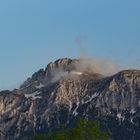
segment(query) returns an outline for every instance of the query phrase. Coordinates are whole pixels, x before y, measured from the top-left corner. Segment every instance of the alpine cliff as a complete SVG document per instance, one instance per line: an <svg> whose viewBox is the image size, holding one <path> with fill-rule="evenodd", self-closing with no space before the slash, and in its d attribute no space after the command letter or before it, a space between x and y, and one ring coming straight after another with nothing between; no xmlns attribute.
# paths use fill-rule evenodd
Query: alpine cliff
<svg viewBox="0 0 140 140"><path fill-rule="evenodd" d="M74 123L77 118L83 117L99 121L101 126L101 130L109 130L113 139L116 140L140 140L140 70L126 70L110 76L105 76L92 70L90 66L85 68L81 63L80 59L71 59L65 58L57 60L53 63L48 64L45 70L42 69L35 73L22 84L19 89L16 89L12 91L0 91L0 140L27 140L33 136L38 133L46 133L49 131L56 131L60 124L64 124L66 128L67 127L71 127Z"/></svg>

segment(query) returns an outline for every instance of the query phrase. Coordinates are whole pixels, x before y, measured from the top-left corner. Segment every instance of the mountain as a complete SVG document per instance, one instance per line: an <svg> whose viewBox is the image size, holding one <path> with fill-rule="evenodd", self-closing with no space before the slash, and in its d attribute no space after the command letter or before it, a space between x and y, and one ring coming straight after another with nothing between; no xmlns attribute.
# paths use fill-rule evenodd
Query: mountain
<svg viewBox="0 0 140 140"><path fill-rule="evenodd" d="M114 75L110 76L105 76L96 72L91 70L90 66L84 67L86 65L82 65L81 60L64 58L58 60L53 63L48 64L45 70L42 69L35 73L22 84L19 89L16 89L12 91L0 91L0 140L26 140L31 137L38 133L46 133L49 131L53 131L57 130L61 123L68 127L72 127L76 119L80 117L83 117L91 119L95 119L99 121L101 126L101 130L109 130L114 140L140 140L140 70L128 70L122 71Z"/></svg>

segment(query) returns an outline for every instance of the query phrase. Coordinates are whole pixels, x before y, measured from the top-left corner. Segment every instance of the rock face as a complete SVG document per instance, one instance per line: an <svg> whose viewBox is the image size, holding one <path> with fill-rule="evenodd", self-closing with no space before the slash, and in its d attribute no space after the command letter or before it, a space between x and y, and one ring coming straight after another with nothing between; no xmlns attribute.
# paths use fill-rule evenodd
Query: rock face
<svg viewBox="0 0 140 140"><path fill-rule="evenodd" d="M61 123L67 127L71 126L78 117L84 117L92 119L96 119L100 121L101 129L105 129L109 130L112 136L116 140L139 140L140 138L140 71L136 70L130 70L122 71L112 76L105 77L100 74L83 71L76 68L76 66L81 60L73 60L65 58L66 59L60 59L53 63L50 63L45 70L41 69L23 83L20 88L13 91L0 91L0 140L26 140L31 137L38 133L45 133L49 130L55 131Z"/></svg>

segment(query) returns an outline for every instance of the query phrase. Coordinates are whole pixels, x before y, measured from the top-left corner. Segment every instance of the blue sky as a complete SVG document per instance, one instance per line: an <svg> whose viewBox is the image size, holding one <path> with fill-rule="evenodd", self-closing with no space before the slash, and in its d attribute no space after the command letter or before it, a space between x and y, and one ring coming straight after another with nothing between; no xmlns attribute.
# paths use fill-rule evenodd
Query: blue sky
<svg viewBox="0 0 140 140"><path fill-rule="evenodd" d="M139 54L140 50L140 7L139 9L140 1L138 0L70 0L1 0L0 3L0 74L0 89L11 89L18 86L21 83L28 77L40 68L45 68L49 62L62 57L69 57L74 58L79 56L79 46L75 43L75 39L79 36L81 36L81 44L85 52L91 56L103 59L108 59L129 67L140 68L140 62L139 64L140 56Z"/></svg>

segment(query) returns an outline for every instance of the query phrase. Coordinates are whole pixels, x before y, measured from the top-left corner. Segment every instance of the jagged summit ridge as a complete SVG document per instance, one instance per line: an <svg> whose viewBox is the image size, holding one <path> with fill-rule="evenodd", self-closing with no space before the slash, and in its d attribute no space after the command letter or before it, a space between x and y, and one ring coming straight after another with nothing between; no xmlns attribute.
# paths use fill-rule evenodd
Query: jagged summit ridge
<svg viewBox="0 0 140 140"><path fill-rule="evenodd" d="M89 75L93 77L102 77L101 74L95 73L90 73L92 72L88 70L88 66L87 69L83 68L80 69L81 61L80 59L76 59L62 58L64 59L59 59L52 63L52 62L48 64L45 70L43 69L41 69L37 72L32 75L32 77L27 79L20 87L20 89L25 89L26 87L30 87L34 85L34 87L42 87L44 84L45 86L53 82L57 81L62 78L65 77L72 77L73 74L73 77L77 75L79 76L82 75Z"/></svg>
<svg viewBox="0 0 140 140"><path fill-rule="evenodd" d="M56 60L53 64L52 62L48 64L45 70L43 69L41 69L37 72L33 74L31 78L29 78L22 84L20 88L22 88L26 87L35 81L38 81L43 84L46 83L47 83L52 80L52 79L57 71L63 70L67 71L65 70L69 68L67 67L71 67L72 70L72 63L76 63L74 62L77 61L76 59L74 60L67 58L63 58L65 59L60 59Z"/></svg>

